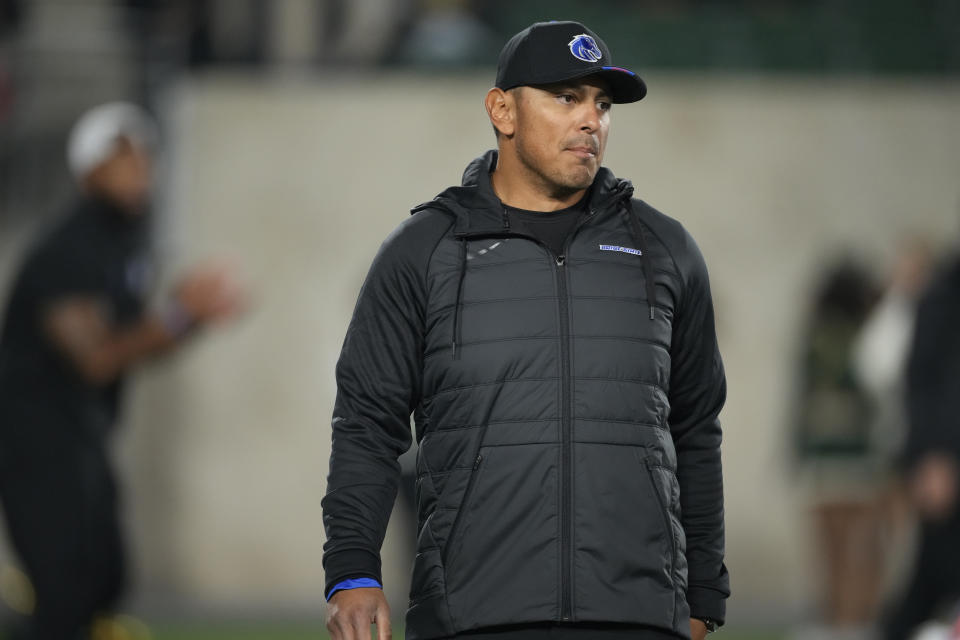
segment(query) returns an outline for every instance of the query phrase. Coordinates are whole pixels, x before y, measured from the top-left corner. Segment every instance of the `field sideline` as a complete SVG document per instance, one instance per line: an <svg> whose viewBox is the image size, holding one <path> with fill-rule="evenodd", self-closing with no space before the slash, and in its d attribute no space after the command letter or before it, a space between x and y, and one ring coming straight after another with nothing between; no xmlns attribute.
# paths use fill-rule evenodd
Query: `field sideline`
<svg viewBox="0 0 960 640"><path fill-rule="evenodd" d="M323 626L306 625L212 623L210 623L154 624L137 629L120 628L97 636L92 640L329 640L329 636ZM785 634L767 631L743 631L731 629L721 631L714 637L718 640L783 640ZM393 640L403 640L402 628L394 628ZM5 635L0 632L0 640L11 640Z"/></svg>

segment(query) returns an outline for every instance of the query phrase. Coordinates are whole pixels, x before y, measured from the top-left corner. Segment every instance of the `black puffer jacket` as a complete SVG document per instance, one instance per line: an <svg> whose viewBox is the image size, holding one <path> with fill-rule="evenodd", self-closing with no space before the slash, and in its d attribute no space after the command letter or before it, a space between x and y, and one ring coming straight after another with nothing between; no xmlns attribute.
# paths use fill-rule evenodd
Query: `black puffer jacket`
<svg viewBox="0 0 960 640"><path fill-rule="evenodd" d="M541 621L599 621L644 624L689 636L688 615L723 620L729 587L725 566L719 413L725 398L725 378L717 346L707 272L699 249L680 224L632 197L632 186L601 168L591 191L589 209L559 257L529 238L513 233L489 182L497 153L491 151L468 166L463 183L422 206L383 243L362 289L337 367L338 392L333 419L333 449L324 508L326 590L347 577L380 577L379 551L397 488L397 456L411 445L409 415L414 412L418 443L418 545L405 633L409 640L436 638L486 626Z"/></svg>

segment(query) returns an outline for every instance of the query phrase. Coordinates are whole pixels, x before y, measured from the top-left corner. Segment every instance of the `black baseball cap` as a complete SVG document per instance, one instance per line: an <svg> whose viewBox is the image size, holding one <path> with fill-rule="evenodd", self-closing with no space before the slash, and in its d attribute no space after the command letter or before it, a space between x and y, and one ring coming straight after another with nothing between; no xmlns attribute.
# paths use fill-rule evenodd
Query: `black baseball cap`
<svg viewBox="0 0 960 640"><path fill-rule="evenodd" d="M580 23L571 21L537 22L513 36L506 44L500 54L495 87L505 90L519 86L547 84L593 75L602 76L609 84L613 103L628 103L638 101L646 95L646 85L636 73L624 68L613 66L609 48L595 33Z"/></svg>

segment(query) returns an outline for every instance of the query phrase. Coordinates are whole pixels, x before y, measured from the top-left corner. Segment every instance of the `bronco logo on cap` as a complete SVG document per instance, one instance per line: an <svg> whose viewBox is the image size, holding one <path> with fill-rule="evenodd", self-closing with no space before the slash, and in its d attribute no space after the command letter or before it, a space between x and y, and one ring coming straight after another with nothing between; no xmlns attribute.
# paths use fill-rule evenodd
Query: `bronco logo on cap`
<svg viewBox="0 0 960 640"><path fill-rule="evenodd" d="M574 37L568 45L573 55L580 60L587 62L598 62L602 56L602 53L594 38L586 34L581 34Z"/></svg>

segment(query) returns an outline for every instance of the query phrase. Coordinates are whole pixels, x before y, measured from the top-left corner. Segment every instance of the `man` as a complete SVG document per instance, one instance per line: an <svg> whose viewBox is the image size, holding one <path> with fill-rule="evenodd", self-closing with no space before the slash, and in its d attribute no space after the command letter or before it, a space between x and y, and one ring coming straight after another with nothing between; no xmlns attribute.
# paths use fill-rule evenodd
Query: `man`
<svg viewBox="0 0 960 640"><path fill-rule="evenodd" d="M907 362L906 381L906 405L908 428L903 457L906 475L908 494L920 520L917 552L911 578L902 597L889 614L883 635L890 640L906 640L923 623L944 610L960 606L960 494L960 342L960 261L956 257L931 283L918 306L911 353Z"/></svg>
<svg viewBox="0 0 960 640"><path fill-rule="evenodd" d="M242 295L229 273L219 266L200 267L186 274L161 313L144 308L150 266L146 258L146 214L151 179L150 150L155 135L153 122L138 106L116 102L93 109L80 118L71 133L68 150L69 164L84 193L69 215L47 232L28 254L13 285L0 342L0 495L12 542L34 587L35 605L27 637L46 640L75 639L88 628L97 613L108 611L122 591L124 579L122 540L118 519L117 491L106 443L116 420L123 378L133 365L179 346L198 327L233 316L241 307Z"/></svg>
<svg viewBox="0 0 960 640"><path fill-rule="evenodd" d="M612 66L608 47L585 26L574 22L536 23L510 39L500 55L496 84L484 100L499 146L469 165L462 182L421 206L382 245L363 287L339 359L328 490L323 502L327 540L324 558L330 632L336 640L368 638L374 622L381 640L389 637L389 611L381 591L379 551L397 487L397 456L411 445L409 415L414 413L418 443L418 543L405 630L407 640L446 638L697 638L723 622L729 587L725 566L719 413L725 399L725 380L716 340L707 273L700 251L680 224L632 197L633 186L602 167L612 104L634 102L646 95L646 85L632 72Z"/></svg>

